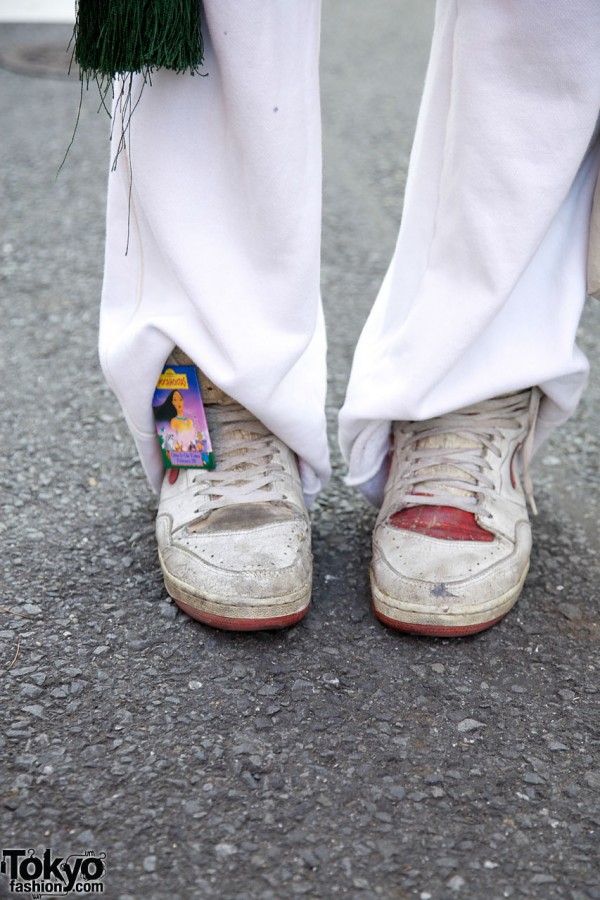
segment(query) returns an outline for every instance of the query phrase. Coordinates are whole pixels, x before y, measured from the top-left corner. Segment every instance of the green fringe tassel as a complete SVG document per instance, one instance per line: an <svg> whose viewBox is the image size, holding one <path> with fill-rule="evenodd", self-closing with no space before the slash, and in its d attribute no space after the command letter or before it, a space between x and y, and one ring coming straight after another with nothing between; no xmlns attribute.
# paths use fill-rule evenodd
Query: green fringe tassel
<svg viewBox="0 0 600 900"><path fill-rule="evenodd" d="M84 87L92 80L98 85L102 106L110 113L106 100L113 88L115 76L123 76L116 97L117 122L113 124L116 146L112 167L116 168L118 160L129 141L131 117L140 99L145 84L151 82L151 73L158 69L167 69L179 73L200 74L204 53L200 22L201 0L76 0L76 22L70 45L73 49L72 59L78 64L81 84L80 113ZM134 73L141 73L145 81L135 102L132 97ZM73 135L60 168L62 168L74 140L79 120L78 114ZM129 156L130 184L130 203L133 174L131 161ZM128 215L126 255L128 251L130 220Z"/></svg>
<svg viewBox="0 0 600 900"><path fill-rule="evenodd" d="M197 74L203 61L203 44L200 25L200 0L78 0L76 7L76 22L73 36L74 44L74 59L78 64L82 81L94 80L105 85L117 75L140 72L147 76L154 70L163 68L182 73Z"/></svg>

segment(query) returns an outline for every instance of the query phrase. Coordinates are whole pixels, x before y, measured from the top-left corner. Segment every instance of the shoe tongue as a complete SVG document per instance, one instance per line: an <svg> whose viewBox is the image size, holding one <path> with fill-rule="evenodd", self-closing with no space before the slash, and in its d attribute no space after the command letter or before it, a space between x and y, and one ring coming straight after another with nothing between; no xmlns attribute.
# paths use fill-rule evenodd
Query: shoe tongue
<svg viewBox="0 0 600 900"><path fill-rule="evenodd" d="M219 388L198 369L197 370L204 407L219 405L222 406L231 406L237 402Z"/></svg>
<svg viewBox="0 0 600 900"><path fill-rule="evenodd" d="M469 482L476 486L478 481L461 467L448 464L421 465L417 471L419 476L425 476L427 480L427 494L431 493L430 488L434 491L439 490L445 493L468 497L473 495L472 491L455 487L444 482L436 482L432 477L450 478ZM480 444L459 434L450 432L431 436L418 440L416 444L417 450L426 448L439 449L477 449Z"/></svg>
<svg viewBox="0 0 600 900"><path fill-rule="evenodd" d="M195 366L199 381L203 404L205 406L222 405L229 406L236 402L232 398L219 388L197 367L192 359L176 346L166 362L178 365L182 365Z"/></svg>

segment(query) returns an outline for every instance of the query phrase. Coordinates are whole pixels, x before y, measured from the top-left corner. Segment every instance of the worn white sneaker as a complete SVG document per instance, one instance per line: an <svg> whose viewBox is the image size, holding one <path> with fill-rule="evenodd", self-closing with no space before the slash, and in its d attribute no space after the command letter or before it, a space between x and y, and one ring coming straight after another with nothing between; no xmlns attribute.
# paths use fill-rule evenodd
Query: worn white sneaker
<svg viewBox="0 0 600 900"><path fill-rule="evenodd" d="M387 625L405 631L435 636L452 636L476 633L493 625L511 609L520 594L529 566L531 534L526 504L526 494L535 513L528 467L540 396L539 388L497 398L424 422L400 422L394 424L391 464L382 507L374 530L371 578L375 614ZM522 463L524 491L517 469Z"/></svg>
<svg viewBox="0 0 600 900"><path fill-rule="evenodd" d="M215 470L167 470L163 481L156 525L159 557L167 590L180 608L199 621L220 628L236 630L270 629L294 624L304 616L310 604L312 580L312 556L310 546L310 527L295 455L249 412L199 374L203 399L216 462ZM190 362L178 354L176 362Z"/></svg>

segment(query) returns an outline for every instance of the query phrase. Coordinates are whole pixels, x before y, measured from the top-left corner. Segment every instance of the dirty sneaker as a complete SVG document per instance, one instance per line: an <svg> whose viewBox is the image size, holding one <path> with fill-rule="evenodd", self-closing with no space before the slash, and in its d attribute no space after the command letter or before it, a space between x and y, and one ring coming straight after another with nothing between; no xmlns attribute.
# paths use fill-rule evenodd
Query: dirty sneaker
<svg viewBox="0 0 600 900"><path fill-rule="evenodd" d="M213 385L199 372L202 395L216 461L216 470L169 469L164 476L156 525L159 556L167 591L182 610L199 621L220 628L235 630L270 629L294 624L304 616L310 604L312 577L309 517L305 506L295 454L244 408ZM177 351L171 361L189 365L191 361Z"/></svg>
<svg viewBox="0 0 600 900"><path fill-rule="evenodd" d="M394 423L390 469L381 510L374 530L371 575L374 612L383 623L400 630L434 636L452 636L472 634L492 626L508 612L518 599L528 570L531 545L531 532L526 505L527 496L535 513L528 467L540 395L539 389L535 388L493 399L429 421ZM522 465L524 490L517 471L519 460Z"/></svg>

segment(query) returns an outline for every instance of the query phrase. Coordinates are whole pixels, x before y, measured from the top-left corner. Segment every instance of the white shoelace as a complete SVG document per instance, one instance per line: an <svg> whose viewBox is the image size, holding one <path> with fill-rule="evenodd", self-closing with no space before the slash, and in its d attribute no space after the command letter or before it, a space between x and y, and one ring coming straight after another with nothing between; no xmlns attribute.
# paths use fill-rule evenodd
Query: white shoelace
<svg viewBox="0 0 600 900"><path fill-rule="evenodd" d="M496 487L487 474L492 468L486 456L489 452L499 457L503 454L497 443L506 431L521 431L525 420L527 431L520 449L524 491L533 513L537 513L529 470L529 464L532 452L534 427L540 402L540 391L536 388L479 403L473 407L421 423L413 422L405 429L405 441L401 450L403 465L400 475L402 480L400 502L402 506L430 505L449 506L484 516L490 515L485 506L485 500Z"/></svg>
<svg viewBox="0 0 600 900"><path fill-rule="evenodd" d="M279 442L267 428L240 405L232 404L219 406L213 417L211 407L206 407L209 429L213 441L217 438L216 459L217 467L213 470L199 470L193 479L197 495L203 495L207 501L203 505L203 510L207 511L236 504L283 500L287 498L281 487L281 475L286 470L279 460Z"/></svg>

